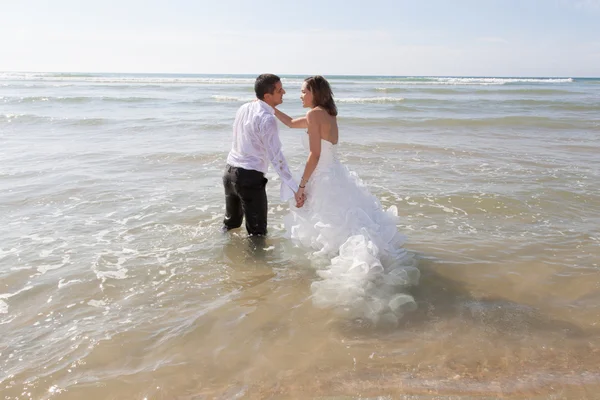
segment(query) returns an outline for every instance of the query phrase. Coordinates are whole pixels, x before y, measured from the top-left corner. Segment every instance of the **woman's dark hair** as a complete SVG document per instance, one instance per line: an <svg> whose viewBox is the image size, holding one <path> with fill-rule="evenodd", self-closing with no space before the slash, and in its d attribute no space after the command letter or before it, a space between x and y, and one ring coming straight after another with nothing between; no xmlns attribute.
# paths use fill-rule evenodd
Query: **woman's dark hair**
<svg viewBox="0 0 600 400"><path fill-rule="evenodd" d="M263 100L266 93L273 94L277 83L280 82L280 78L276 75L272 74L260 74L256 79L254 87L257 99Z"/></svg>
<svg viewBox="0 0 600 400"><path fill-rule="evenodd" d="M319 106L326 110L330 116L337 116L338 112L333 97L333 93L327 80L322 76L318 75L304 79L307 85L307 89L313 94L313 106L315 107Z"/></svg>

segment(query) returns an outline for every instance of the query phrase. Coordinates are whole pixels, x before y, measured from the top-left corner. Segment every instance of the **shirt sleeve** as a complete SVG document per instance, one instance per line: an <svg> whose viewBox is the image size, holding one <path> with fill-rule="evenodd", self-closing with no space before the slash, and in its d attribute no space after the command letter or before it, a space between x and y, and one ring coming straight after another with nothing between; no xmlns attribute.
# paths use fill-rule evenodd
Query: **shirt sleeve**
<svg viewBox="0 0 600 400"><path fill-rule="evenodd" d="M270 161L281 180L280 197L282 201L286 201L292 198L298 189L298 185L294 179L290 171L285 157L282 151L282 145L279 136L277 124L274 118L270 117L265 119L262 126L264 134L266 148L268 157Z"/></svg>

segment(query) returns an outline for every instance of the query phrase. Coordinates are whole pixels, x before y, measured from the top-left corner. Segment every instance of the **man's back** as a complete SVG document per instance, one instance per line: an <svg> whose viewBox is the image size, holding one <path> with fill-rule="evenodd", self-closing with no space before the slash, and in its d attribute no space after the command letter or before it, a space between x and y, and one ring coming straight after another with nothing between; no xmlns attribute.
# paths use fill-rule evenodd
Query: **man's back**
<svg viewBox="0 0 600 400"><path fill-rule="evenodd" d="M272 108L262 101L258 100L247 103L241 106L238 111L233 126L233 139L232 148L227 159L227 164L237 167L259 171L267 173L269 160L265 143L265 138L268 129L271 130L275 129L275 134L278 134L276 123Z"/></svg>

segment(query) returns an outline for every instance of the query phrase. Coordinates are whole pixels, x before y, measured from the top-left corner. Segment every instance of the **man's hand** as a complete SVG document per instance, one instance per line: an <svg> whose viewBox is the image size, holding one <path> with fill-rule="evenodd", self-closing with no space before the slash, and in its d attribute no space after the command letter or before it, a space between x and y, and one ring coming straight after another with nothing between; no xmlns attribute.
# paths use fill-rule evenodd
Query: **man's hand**
<svg viewBox="0 0 600 400"><path fill-rule="evenodd" d="M303 189L301 187L294 195L296 202L296 206L297 208L301 208L303 206L306 199L306 196Z"/></svg>

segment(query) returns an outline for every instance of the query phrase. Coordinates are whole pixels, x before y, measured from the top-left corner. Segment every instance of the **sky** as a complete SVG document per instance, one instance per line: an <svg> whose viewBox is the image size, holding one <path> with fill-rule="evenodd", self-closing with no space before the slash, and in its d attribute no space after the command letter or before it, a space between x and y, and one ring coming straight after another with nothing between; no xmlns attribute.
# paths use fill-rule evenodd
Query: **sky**
<svg viewBox="0 0 600 400"><path fill-rule="evenodd" d="M0 71L184 73L213 74L256 74L266 72L280 74L452 76L523 76L600 77L600 0L281 0L277 1L249 0L0 0Z"/></svg>

